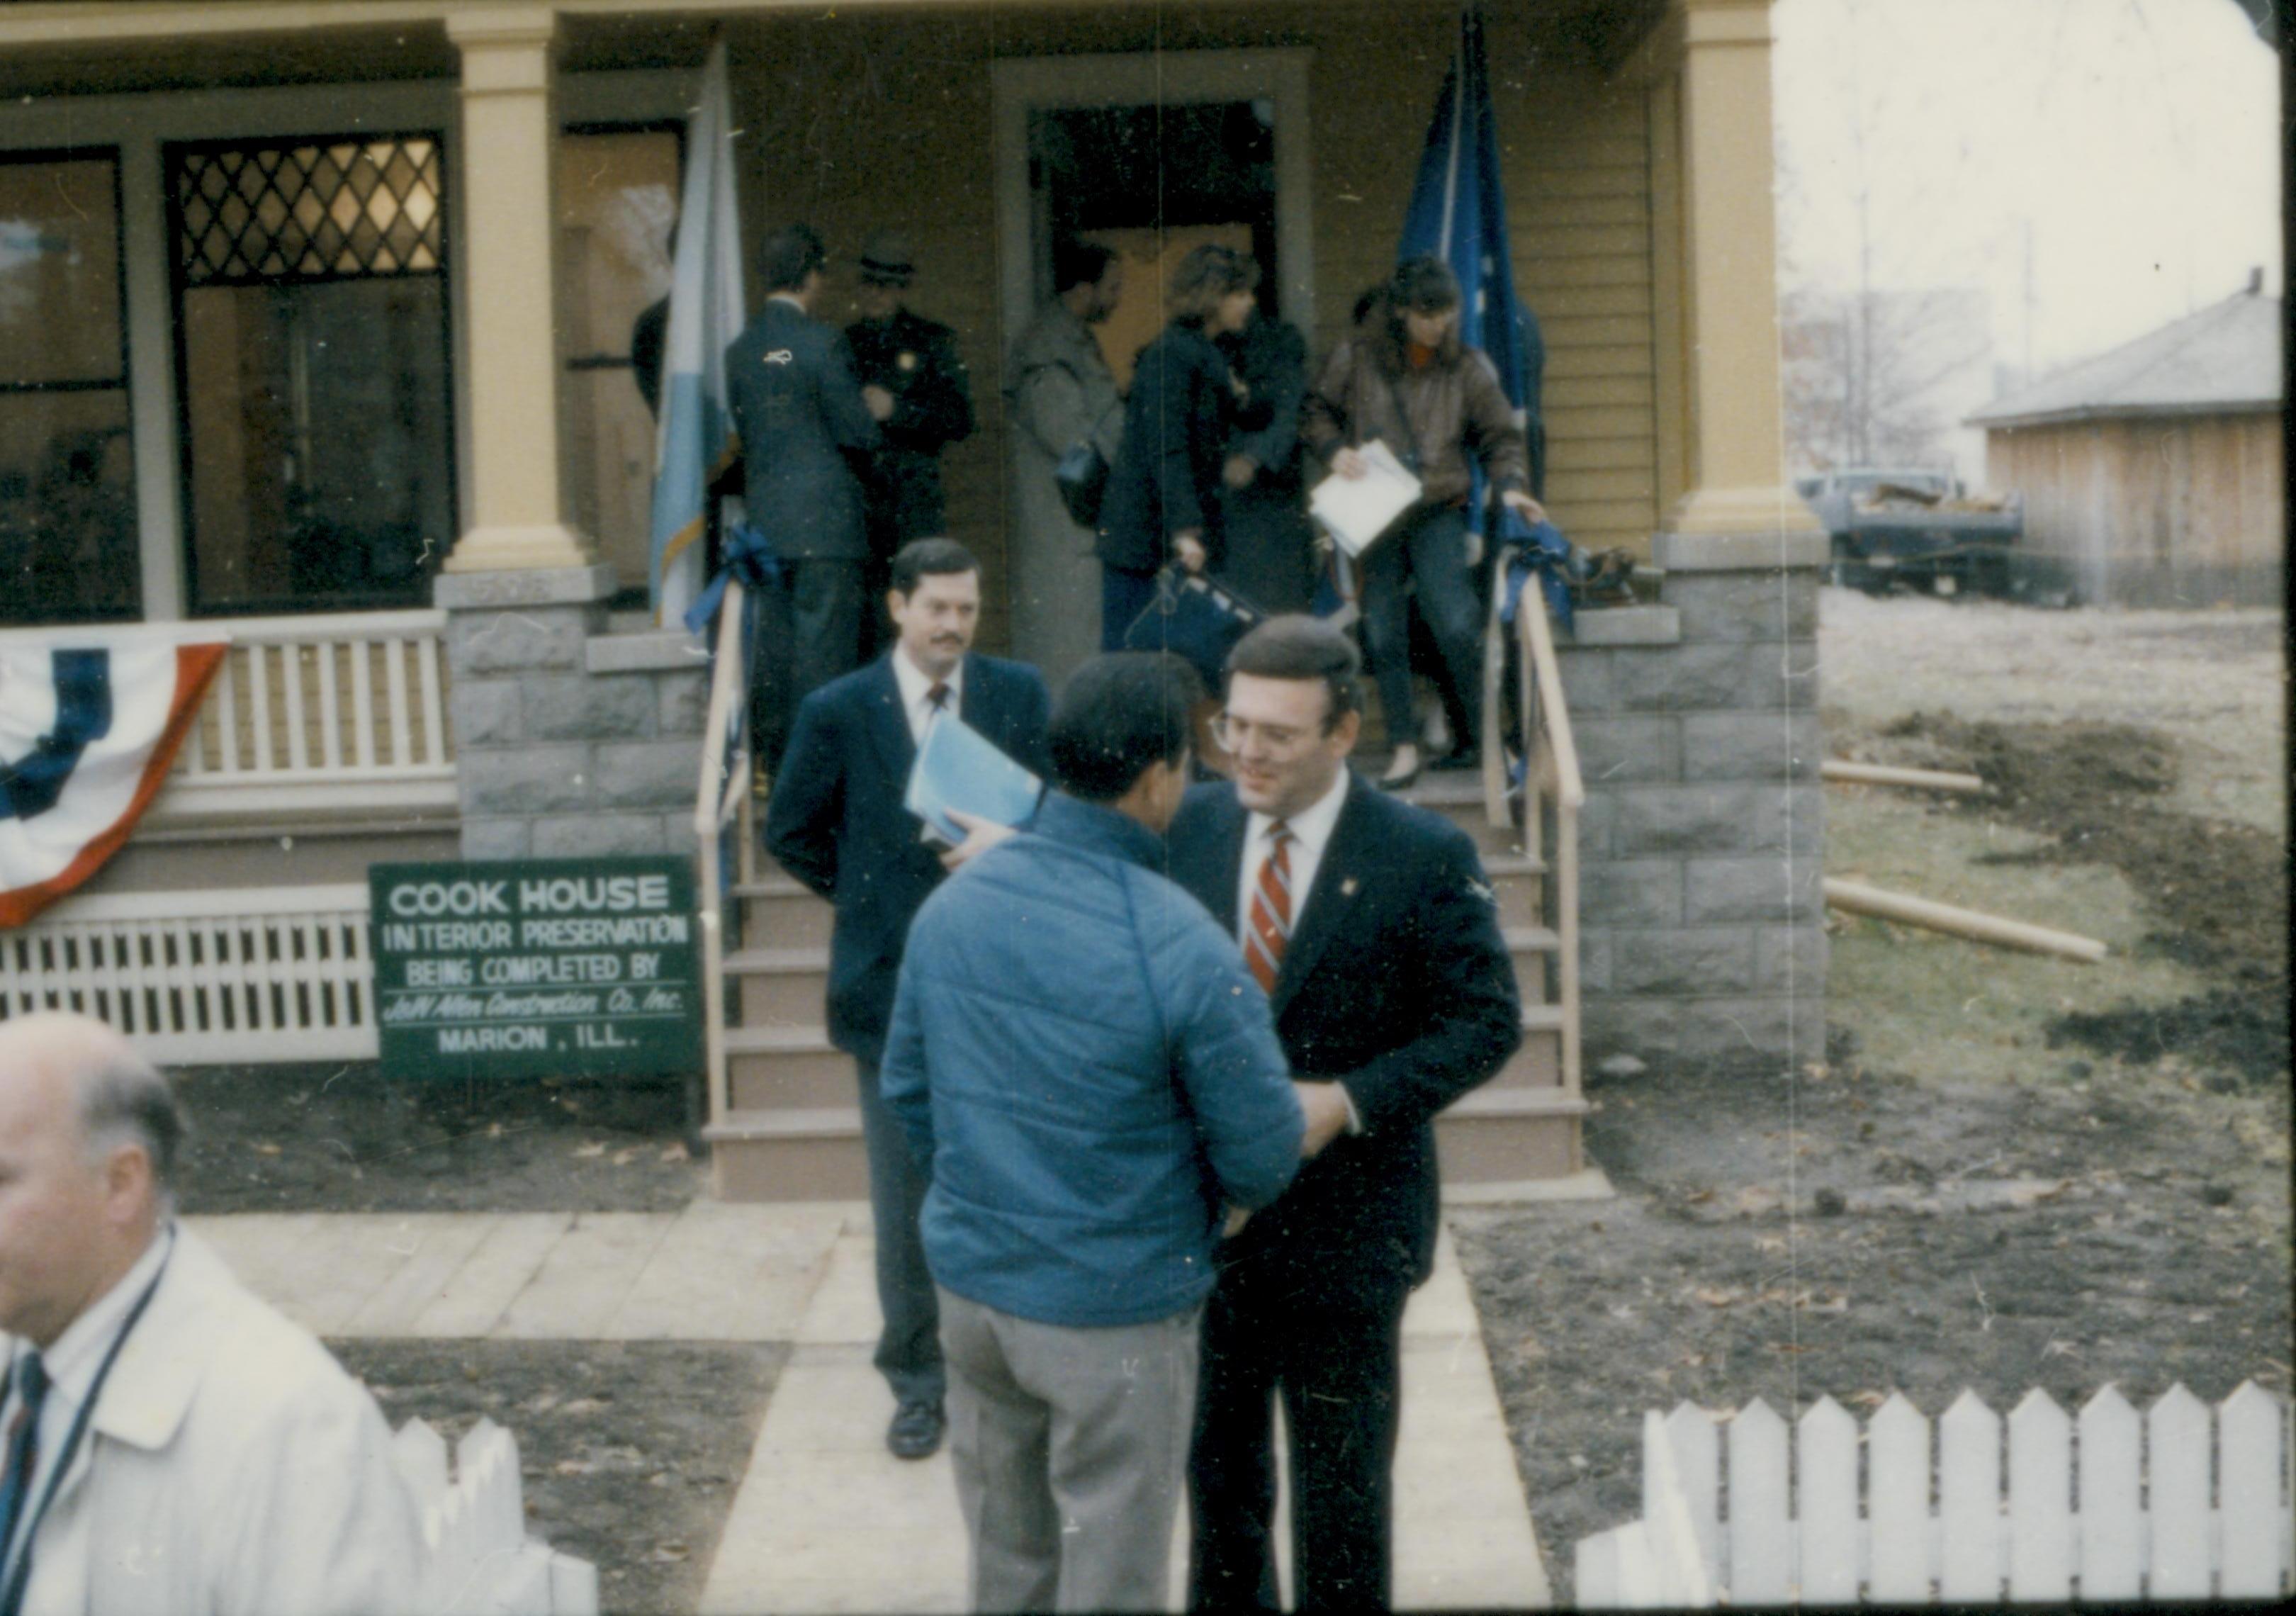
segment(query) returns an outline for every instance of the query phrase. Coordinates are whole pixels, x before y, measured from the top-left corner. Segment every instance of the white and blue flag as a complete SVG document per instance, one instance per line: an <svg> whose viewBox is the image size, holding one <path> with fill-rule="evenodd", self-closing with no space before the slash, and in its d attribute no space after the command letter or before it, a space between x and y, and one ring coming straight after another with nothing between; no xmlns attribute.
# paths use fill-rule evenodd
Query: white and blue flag
<svg viewBox="0 0 2296 1616"><path fill-rule="evenodd" d="M709 488L739 447L734 435L725 364L726 350L744 328L745 318L726 46L721 39L712 49L703 74L699 103L689 116L678 231L666 332L650 537L650 597L660 625L679 624L703 591Z"/></svg>
<svg viewBox="0 0 2296 1616"><path fill-rule="evenodd" d="M1537 322L1515 295L1501 175L1496 114L1490 94L1480 5L1471 0L1462 7L1457 46L1433 116L1398 248L1398 262L1431 255L1446 261L1462 288L1462 340L1489 357L1529 439L1532 494L1544 496L1544 435L1539 418L1544 349ZM1475 509L1480 511L1480 478Z"/></svg>

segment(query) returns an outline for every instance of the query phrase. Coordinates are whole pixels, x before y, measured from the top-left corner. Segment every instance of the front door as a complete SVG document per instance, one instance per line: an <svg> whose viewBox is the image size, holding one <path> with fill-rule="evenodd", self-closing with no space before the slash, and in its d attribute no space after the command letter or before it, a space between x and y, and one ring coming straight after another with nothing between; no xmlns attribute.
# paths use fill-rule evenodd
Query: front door
<svg viewBox="0 0 2296 1616"><path fill-rule="evenodd" d="M1121 387L1128 385L1138 351L1163 327L1163 291L1176 266L1195 245L1212 241L1252 253L1261 265L1263 309L1307 326L1312 285L1306 210L1306 58L1302 52L1199 52L1153 56L1055 59L997 64L999 211L1005 330L1017 333L1050 292L1055 244L1076 240L1109 246L1126 260L1124 301L1095 333ZM1013 654L1040 666L1054 685L1099 646L1099 566L1068 531L1030 532L1024 522L1008 533Z"/></svg>

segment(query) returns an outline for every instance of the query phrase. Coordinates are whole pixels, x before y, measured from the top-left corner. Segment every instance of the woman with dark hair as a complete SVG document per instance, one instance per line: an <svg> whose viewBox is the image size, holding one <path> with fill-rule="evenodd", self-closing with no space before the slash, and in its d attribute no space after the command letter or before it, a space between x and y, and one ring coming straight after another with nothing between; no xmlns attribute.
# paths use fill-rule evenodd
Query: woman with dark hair
<svg viewBox="0 0 2296 1616"><path fill-rule="evenodd" d="M1469 504L1477 467L1501 499L1536 521L1545 513L1529 492L1526 437L1487 357L1464 345L1459 332L1460 290L1449 268L1434 257L1407 260L1360 312L1354 334L1332 353L1302 409L1301 437L1341 477L1365 475L1359 446L1379 439L1422 480L1421 497L1362 557L1362 598L1366 640L1393 759L1381 784L1398 790L1414 782L1422 767L1413 705L1407 587L1415 586L1418 610L1441 654L1439 686L1457 747L1471 753L1480 734L1481 616L1469 548Z"/></svg>
<svg viewBox="0 0 2296 1616"><path fill-rule="evenodd" d="M1173 275L1167 299L1168 324L1140 354L1128 398L1122 443L1106 492L1095 549L1103 566L1103 649L1120 650L1126 629L1154 598L1156 573L1174 560L1191 571L1203 571L1218 543L1223 468L1232 434L1265 414L1247 409L1248 391L1233 374L1216 339L1245 327L1252 309L1259 270L1250 255L1210 242L1189 251Z"/></svg>

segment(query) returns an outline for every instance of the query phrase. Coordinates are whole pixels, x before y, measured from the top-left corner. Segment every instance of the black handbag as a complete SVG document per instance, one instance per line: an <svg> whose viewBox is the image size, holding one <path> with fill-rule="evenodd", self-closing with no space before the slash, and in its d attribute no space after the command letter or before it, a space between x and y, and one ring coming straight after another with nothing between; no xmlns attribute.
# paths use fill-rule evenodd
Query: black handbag
<svg viewBox="0 0 2296 1616"><path fill-rule="evenodd" d="M1095 527L1111 473L1111 466L1096 445L1087 439L1078 442L1063 454L1054 468L1054 480L1067 512L1080 527Z"/></svg>
<svg viewBox="0 0 2296 1616"><path fill-rule="evenodd" d="M1219 687L1227 657L1239 638L1266 619L1266 613L1229 587L1177 567L1168 567L1158 574L1156 596L1124 632L1123 644L1128 651L1172 652L1190 663L1215 692Z"/></svg>

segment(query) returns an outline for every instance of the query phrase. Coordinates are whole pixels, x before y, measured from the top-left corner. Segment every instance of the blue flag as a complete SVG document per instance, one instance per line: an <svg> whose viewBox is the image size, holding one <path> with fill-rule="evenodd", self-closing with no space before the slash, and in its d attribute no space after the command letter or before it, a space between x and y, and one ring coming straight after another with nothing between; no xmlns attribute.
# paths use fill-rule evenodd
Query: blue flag
<svg viewBox="0 0 2296 1616"><path fill-rule="evenodd" d="M1449 265L1463 291L1462 340L1489 357L1529 440L1531 493L1544 496L1544 446L1539 408L1544 349L1537 321L1515 297L1499 162L1499 150L1480 5L1472 0L1462 7L1458 45L1436 108L1399 243L1398 262L1431 254ZM1480 477L1474 506L1480 516Z"/></svg>

